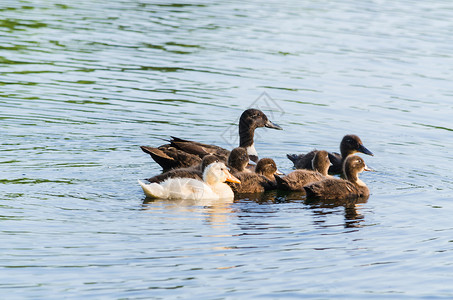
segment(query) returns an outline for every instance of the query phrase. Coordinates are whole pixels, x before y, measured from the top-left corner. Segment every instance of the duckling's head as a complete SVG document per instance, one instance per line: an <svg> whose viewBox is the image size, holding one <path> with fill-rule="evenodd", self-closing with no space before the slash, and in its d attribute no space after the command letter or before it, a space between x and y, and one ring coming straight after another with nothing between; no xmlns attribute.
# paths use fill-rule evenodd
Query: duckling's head
<svg viewBox="0 0 453 300"><path fill-rule="evenodd" d="M312 161L312 166L313 170L317 171L325 176L327 176L329 167L332 165L330 161L329 156L327 151L321 150L322 151L317 151Z"/></svg>
<svg viewBox="0 0 453 300"><path fill-rule="evenodd" d="M239 126L241 132L241 127L245 129L250 129L250 128L254 129L260 127L264 127L282 130L282 128L278 125L270 121L268 118L261 110L251 108L246 110L245 110L240 117Z"/></svg>
<svg viewBox="0 0 453 300"><path fill-rule="evenodd" d="M344 136L340 144L340 150L343 158L347 157L349 155L359 152L369 155L373 156L373 153L366 148L363 144L360 138L356 135L349 134Z"/></svg>
<svg viewBox="0 0 453 300"><path fill-rule="evenodd" d="M215 162L207 166L203 173L203 179L207 184L212 185L213 185L227 181L237 183L241 183L239 179L238 179L232 175L230 173L224 163L219 162Z"/></svg>
<svg viewBox="0 0 453 300"><path fill-rule="evenodd" d="M256 166L255 171L257 174L265 175L264 176L272 180L274 179L274 174L278 174L278 170L276 164L274 160L270 158L264 158L259 160Z"/></svg>
<svg viewBox="0 0 453 300"><path fill-rule="evenodd" d="M237 171L241 171L245 170L246 167L249 162L249 157L245 148L239 147L237 147L232 150L229 155L227 165Z"/></svg>
<svg viewBox="0 0 453 300"><path fill-rule="evenodd" d="M346 159L343 166L343 173L346 179L350 181L355 182L358 180L358 174L364 171L369 171L372 169L369 169L366 165L364 161L361 157L355 155L351 155L346 158Z"/></svg>
<svg viewBox="0 0 453 300"><path fill-rule="evenodd" d="M219 158L213 155L207 155L203 157L201 165L201 170L203 173L207 166L215 162L220 162Z"/></svg>

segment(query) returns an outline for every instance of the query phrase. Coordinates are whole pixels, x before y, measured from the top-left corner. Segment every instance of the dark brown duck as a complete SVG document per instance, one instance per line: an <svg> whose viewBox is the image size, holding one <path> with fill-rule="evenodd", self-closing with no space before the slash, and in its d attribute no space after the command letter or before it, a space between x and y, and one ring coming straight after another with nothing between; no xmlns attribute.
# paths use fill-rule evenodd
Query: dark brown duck
<svg viewBox="0 0 453 300"><path fill-rule="evenodd" d="M364 171L370 171L361 157L353 155L349 155L345 161L343 171L346 179L332 178L323 180L309 184L304 187L308 198L339 200L363 197L369 197L369 190L365 183L358 178L358 174Z"/></svg>
<svg viewBox="0 0 453 300"><path fill-rule="evenodd" d="M328 178L328 170L331 164L329 158L328 152L323 150L316 152L312 160L313 170L296 170L283 177L275 176L277 183L277 188L282 190L299 191L304 191L304 186L310 183L322 180Z"/></svg>
<svg viewBox="0 0 453 300"><path fill-rule="evenodd" d="M259 160L255 168L255 172L251 172L247 170L240 172L234 173L232 174L242 182L240 184L234 183L228 183L233 191L233 192L238 193L258 193L263 192L267 190L271 190L276 188L275 174L279 172L273 159L268 158L264 158Z"/></svg>
<svg viewBox="0 0 453 300"><path fill-rule="evenodd" d="M141 149L146 153L150 154L153 159L163 168L163 172L174 168L189 167L200 163L202 158L207 155L216 155L221 161L226 161L230 151L218 146L212 145L181 139L173 136L169 144L163 145L156 148L153 147L141 146ZM239 146L245 148L251 160L258 161L258 155L254 146L254 133L256 128L264 127L282 130L282 128L270 121L264 113L257 109L247 109L242 114L239 121L239 131L240 141Z"/></svg>
<svg viewBox="0 0 453 300"><path fill-rule="evenodd" d="M373 156L373 153L366 148L359 137L355 135L350 134L344 136L340 144L340 154L334 152L329 154L329 159L332 164L330 167L328 172L331 174L339 174L342 172L342 168L344 161L348 156L358 152ZM306 169L313 170L312 161L315 154L318 150L314 150L306 154L287 154L288 159L289 159L293 162L296 169Z"/></svg>

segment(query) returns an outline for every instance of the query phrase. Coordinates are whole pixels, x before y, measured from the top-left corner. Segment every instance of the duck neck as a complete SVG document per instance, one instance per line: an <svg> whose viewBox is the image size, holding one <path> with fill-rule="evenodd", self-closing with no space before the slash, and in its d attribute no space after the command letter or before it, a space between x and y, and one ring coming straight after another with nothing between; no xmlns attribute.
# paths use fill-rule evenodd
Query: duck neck
<svg viewBox="0 0 453 300"><path fill-rule="evenodd" d="M239 146L245 148L250 147L248 146L253 146L254 142L254 132L256 128L257 127L252 125L254 124L249 124L251 123L246 121L248 120L243 120L241 119L239 123L239 131L240 141Z"/></svg>
<svg viewBox="0 0 453 300"><path fill-rule="evenodd" d="M240 142L239 146L245 148L247 152L247 153L252 161L257 162L258 160L258 155L256 150L254 146L254 132L256 128L253 123L251 124L245 120L240 120L239 126L239 130Z"/></svg>
<svg viewBox="0 0 453 300"><path fill-rule="evenodd" d="M340 151L342 158L342 162L344 162L347 157L352 154L354 154L354 151L350 149L346 149L348 148L342 146L341 144L340 146Z"/></svg>
<svg viewBox="0 0 453 300"><path fill-rule="evenodd" d="M345 170L345 175L344 173L346 180L347 180L356 185L361 186L366 186L366 185L363 181L359 179L358 174L357 172L352 172L348 170Z"/></svg>

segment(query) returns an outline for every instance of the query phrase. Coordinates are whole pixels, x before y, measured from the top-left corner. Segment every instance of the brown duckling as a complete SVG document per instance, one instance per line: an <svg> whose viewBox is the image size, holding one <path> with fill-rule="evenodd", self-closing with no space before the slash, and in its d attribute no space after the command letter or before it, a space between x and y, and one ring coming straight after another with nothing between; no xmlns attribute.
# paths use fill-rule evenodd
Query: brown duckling
<svg viewBox="0 0 453 300"><path fill-rule="evenodd" d="M146 179L148 182L153 183L153 182L158 183L162 182L169 178L191 178L196 179L203 180L203 173L206 167L212 163L220 161L216 156L212 155L206 155L202 160L200 164L191 167L174 169L168 171L150 178Z"/></svg>
<svg viewBox="0 0 453 300"><path fill-rule="evenodd" d="M239 147L232 149L228 157L227 164L227 165L230 169L230 170L233 174L244 171L248 171L247 167L249 162L249 157L245 148Z"/></svg>
<svg viewBox="0 0 453 300"><path fill-rule="evenodd" d="M236 193L256 193L263 192L267 190L271 190L276 188L275 174L278 174L278 170L274 160L269 158L264 158L259 160L257 164L254 172L245 171L234 173L232 174L242 182L240 184L234 183L228 183L232 189Z"/></svg>
<svg viewBox="0 0 453 300"><path fill-rule="evenodd" d="M218 146L200 143L182 139L173 136L169 144L163 145L156 148L153 147L141 146L141 149L146 153L150 154L153 159L166 171L175 168L188 167L199 164L204 156L209 154L217 156L221 161L226 161L230 151ZM254 133L256 128L264 127L282 130L282 128L269 120L263 112L257 109L247 109L242 114L239 121L239 131L240 141L239 146L245 148L251 160L258 162L258 155L254 146Z"/></svg>
<svg viewBox="0 0 453 300"><path fill-rule="evenodd" d="M278 189L294 191L304 191L304 186L310 183L322 180L330 177L328 174L328 170L331 165L327 151L322 150L316 152L312 160L313 170L296 170L285 176L281 177L276 176Z"/></svg>
<svg viewBox="0 0 453 300"><path fill-rule="evenodd" d="M371 171L366 165L364 161L360 156L351 155L346 158L343 168L343 172L346 179L332 178L323 180L309 184L304 187L308 198L339 200L354 198L365 197L369 197L369 190L365 183L358 178L358 174L364 171Z"/></svg>
<svg viewBox="0 0 453 300"><path fill-rule="evenodd" d="M358 152L373 156L373 153L366 148L359 137L355 135L350 134L344 136L340 144L340 150L341 154L335 153L329 153L329 159L332 164L330 167L328 172L331 174L340 174L345 160L348 156ZM289 159L293 162L296 169L313 169L312 162L313 157L318 150L314 150L306 154L287 154L288 159Z"/></svg>

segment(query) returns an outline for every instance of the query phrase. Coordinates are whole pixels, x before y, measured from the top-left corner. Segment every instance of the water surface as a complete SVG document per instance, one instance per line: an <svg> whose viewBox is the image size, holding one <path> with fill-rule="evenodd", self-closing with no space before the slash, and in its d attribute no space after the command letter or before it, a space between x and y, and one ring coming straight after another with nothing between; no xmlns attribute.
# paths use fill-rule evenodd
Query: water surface
<svg viewBox="0 0 453 300"><path fill-rule="evenodd" d="M0 144L1 254L0 290L14 298L145 298L160 299L179 298L218 299L259 298L375 299L380 298L452 298L453 251L451 214L452 166L452 101L453 5L448 1L429 2L397 1L288 1L167 2L145 1L0 1ZM235 123L243 110L252 105L260 108L285 130L257 129L256 148L262 157L273 157L281 170L289 172L292 166L285 153L302 153L317 147L336 152L342 136L350 132L359 135L375 157L362 156L377 172L361 175L372 191L369 200L356 202L307 201L303 195L274 192L261 196L239 197L233 202L197 203L146 199L136 181L159 173L159 168L138 146L162 144L171 135L232 148L237 144Z"/></svg>

